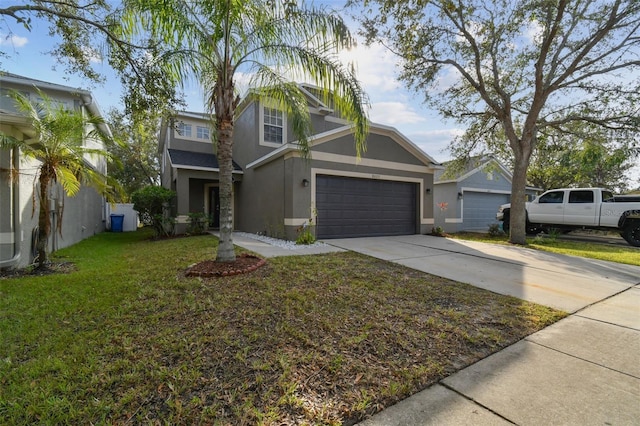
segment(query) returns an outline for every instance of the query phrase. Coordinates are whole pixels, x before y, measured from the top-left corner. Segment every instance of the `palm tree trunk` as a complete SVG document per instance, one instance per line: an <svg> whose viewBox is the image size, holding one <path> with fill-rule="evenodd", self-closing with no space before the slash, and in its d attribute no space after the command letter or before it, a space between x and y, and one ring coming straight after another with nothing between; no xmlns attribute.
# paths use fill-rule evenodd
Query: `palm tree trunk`
<svg viewBox="0 0 640 426"><path fill-rule="evenodd" d="M39 201L40 204L38 222L38 237L36 247L38 259L38 268L44 268L47 261L48 235L49 237L51 224L50 217L50 208L48 196L48 191L49 177L43 170L40 175L39 184L40 188Z"/></svg>
<svg viewBox="0 0 640 426"><path fill-rule="evenodd" d="M220 208L220 238L217 253L216 261L221 262L231 262L235 261L235 252L232 238L233 224L232 193L233 180L232 176L233 168L232 152L233 142L233 121L222 119L218 123L218 150L219 172Z"/></svg>

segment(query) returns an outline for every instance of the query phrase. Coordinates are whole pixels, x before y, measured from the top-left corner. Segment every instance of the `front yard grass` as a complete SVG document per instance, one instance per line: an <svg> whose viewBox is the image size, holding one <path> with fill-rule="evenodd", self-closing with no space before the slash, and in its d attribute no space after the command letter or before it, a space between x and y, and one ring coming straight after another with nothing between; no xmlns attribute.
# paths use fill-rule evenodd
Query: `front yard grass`
<svg viewBox="0 0 640 426"><path fill-rule="evenodd" d="M226 425L352 424L426 387L440 379L564 317L565 313L353 253L274 258L254 273L207 280L183 277L189 265L212 257L218 240L211 236L152 241L147 231L132 233L103 233L57 253L55 260L73 262L77 268L68 274L0 279L0 424L203 424Z"/></svg>
<svg viewBox="0 0 640 426"><path fill-rule="evenodd" d="M527 247L539 250L582 257L640 266L640 252L637 248L608 244L566 240L550 237L527 237ZM462 232L449 235L451 238L500 244L510 244L507 235L491 236L487 233L465 232Z"/></svg>

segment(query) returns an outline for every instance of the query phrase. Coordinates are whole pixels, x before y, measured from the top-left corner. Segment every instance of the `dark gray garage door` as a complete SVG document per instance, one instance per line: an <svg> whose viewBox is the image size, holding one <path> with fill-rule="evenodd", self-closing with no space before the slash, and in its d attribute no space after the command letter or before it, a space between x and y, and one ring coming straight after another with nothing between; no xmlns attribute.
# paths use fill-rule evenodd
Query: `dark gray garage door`
<svg viewBox="0 0 640 426"><path fill-rule="evenodd" d="M354 178L320 175L316 176L316 206L318 215L317 238L333 238L396 235L406 235L416 233L416 184L412 183Z"/></svg>
<svg viewBox="0 0 640 426"><path fill-rule="evenodd" d="M465 191L463 201L463 230L488 230L489 224L497 223L496 216L498 209L501 204L509 203L509 194L498 194L475 192Z"/></svg>

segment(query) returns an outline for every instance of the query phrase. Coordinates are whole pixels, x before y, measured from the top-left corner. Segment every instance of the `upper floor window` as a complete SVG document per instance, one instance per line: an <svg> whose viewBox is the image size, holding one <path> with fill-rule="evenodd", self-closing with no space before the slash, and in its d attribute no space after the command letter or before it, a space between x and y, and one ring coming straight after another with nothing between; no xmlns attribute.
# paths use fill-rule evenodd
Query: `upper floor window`
<svg viewBox="0 0 640 426"><path fill-rule="evenodd" d="M282 144L284 141L284 124L283 112L275 108L265 107L263 109L263 129L264 133L263 136L263 142L270 143Z"/></svg>
<svg viewBox="0 0 640 426"><path fill-rule="evenodd" d="M197 126L196 129L196 136L199 140L200 139L210 140L210 131L208 127L202 126Z"/></svg>
<svg viewBox="0 0 640 426"><path fill-rule="evenodd" d="M178 134L184 137L192 137L192 128L191 124L186 124L182 122L179 122L177 126L177 130Z"/></svg>

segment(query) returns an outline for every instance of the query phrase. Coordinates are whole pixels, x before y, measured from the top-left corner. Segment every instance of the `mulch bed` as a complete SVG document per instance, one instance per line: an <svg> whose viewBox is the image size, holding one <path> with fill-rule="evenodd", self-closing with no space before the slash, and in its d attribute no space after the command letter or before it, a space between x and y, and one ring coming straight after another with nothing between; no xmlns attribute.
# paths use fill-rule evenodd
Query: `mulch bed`
<svg viewBox="0 0 640 426"><path fill-rule="evenodd" d="M205 278L236 275L248 273L254 271L265 264L267 260L248 254L242 254L237 256L235 262L217 262L214 260L210 260L204 261L189 267L185 274L187 277L207 277Z"/></svg>
<svg viewBox="0 0 640 426"><path fill-rule="evenodd" d="M0 270L0 279L18 278L25 276L43 276L62 273L69 273L76 270L75 264L71 262L49 262L42 268L33 266L19 269L8 269Z"/></svg>

